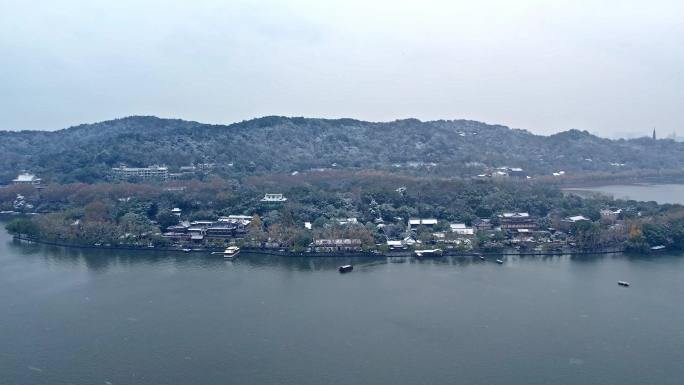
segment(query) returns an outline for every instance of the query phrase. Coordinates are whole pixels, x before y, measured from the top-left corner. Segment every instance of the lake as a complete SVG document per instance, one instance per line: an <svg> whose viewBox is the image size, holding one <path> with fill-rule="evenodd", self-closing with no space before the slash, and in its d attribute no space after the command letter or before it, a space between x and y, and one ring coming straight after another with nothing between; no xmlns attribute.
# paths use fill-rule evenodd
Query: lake
<svg viewBox="0 0 684 385"><path fill-rule="evenodd" d="M618 255L508 258L503 265L471 258L448 258L420 262L413 259L290 258L243 254L233 262L202 254L80 250L14 242L3 229L0 235L0 384L49 384L461 384L682 384L684 367L684 257L664 253L655 257ZM350 262L356 265L352 273L340 275L335 268ZM631 282L629 289L617 285L618 279Z"/></svg>
<svg viewBox="0 0 684 385"><path fill-rule="evenodd" d="M684 204L684 184L630 184L628 185L610 185L594 187L589 187L567 188L563 190L574 192L581 194L592 193L599 193L612 196L616 199L629 199L641 201L655 201L662 204L669 203Z"/></svg>

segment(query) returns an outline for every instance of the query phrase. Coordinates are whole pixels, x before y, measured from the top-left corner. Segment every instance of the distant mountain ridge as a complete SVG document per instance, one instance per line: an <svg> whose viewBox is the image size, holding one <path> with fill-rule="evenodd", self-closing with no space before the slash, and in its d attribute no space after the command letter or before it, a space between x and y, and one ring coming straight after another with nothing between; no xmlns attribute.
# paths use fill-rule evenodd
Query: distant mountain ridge
<svg viewBox="0 0 684 385"><path fill-rule="evenodd" d="M571 130L548 136L535 135L527 131L468 120L440 120L423 122L416 119L408 119L389 122L368 122L351 119L327 119L269 116L227 125L214 125L176 119L164 119L151 116L134 116L97 123L80 125L56 131L0 131L0 181L7 183L21 170L29 170L51 180L66 182L93 182L105 179L111 168L120 164L139 166L166 164L172 167L208 162L217 164L217 173L237 176L257 173L286 172L325 167L386 169L420 173L424 165L432 173L448 176L468 176L480 173L487 167L521 167L531 175L546 175L561 170L572 173L613 172L617 171L677 169L684 167L684 144L668 140L654 141L648 138L612 140L598 137L585 131Z"/></svg>

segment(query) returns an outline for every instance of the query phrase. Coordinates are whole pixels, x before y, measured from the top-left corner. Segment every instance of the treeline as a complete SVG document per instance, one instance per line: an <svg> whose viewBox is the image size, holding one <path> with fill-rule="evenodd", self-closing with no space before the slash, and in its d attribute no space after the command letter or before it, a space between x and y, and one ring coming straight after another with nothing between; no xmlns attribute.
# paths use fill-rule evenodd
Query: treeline
<svg viewBox="0 0 684 385"><path fill-rule="evenodd" d="M639 226L634 226L630 229L628 241L625 244L627 250L637 252L646 252L653 251L653 248L663 247L667 250L684 250L684 215L678 208L677 210L662 217L650 218Z"/></svg>
<svg viewBox="0 0 684 385"><path fill-rule="evenodd" d="M49 181L61 183L84 182L89 183L105 181L112 167L123 163L134 167L161 164L177 167L198 163L215 163L213 172L221 176L233 178L274 173L288 173L316 168L368 169L389 170L406 174L445 176L472 176L483 172L489 167L521 167L530 175L540 176L563 170L569 175L628 175L657 173L663 170L680 171L684 165L684 144L668 140L653 141L649 139L617 140L602 139L585 132L574 130L550 136L535 135L523 130L465 120L446 120L423 122L413 119L376 123L347 119L334 120L275 117L266 117L225 126L150 117L130 117L50 132L27 131L17 132L0 132L0 183L8 183L21 170L29 170Z"/></svg>

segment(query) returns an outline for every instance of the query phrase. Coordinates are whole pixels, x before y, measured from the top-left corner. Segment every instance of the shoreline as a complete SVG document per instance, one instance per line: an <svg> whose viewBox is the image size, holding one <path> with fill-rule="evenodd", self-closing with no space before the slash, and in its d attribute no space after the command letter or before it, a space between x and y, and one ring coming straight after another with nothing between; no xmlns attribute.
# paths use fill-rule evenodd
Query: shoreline
<svg viewBox="0 0 684 385"><path fill-rule="evenodd" d="M242 251L249 253L289 257L303 257L316 258L325 257L329 258L362 257L385 258L396 258L415 257L421 259L436 259L447 256L466 257L495 257L518 256L549 256L605 254L626 254L625 248L606 248L598 250L590 250L586 251L580 250L553 252L521 252L513 253L504 251L500 252L458 252L445 250L441 257L416 257L413 251L389 252L385 253L365 251L353 252L299 252L247 247L241 247ZM42 240L14 235L12 240L74 249L109 250L148 251L159 252L174 252L187 254L192 253L206 253L221 252L225 248L204 248L187 251L176 248L156 248L128 246L101 246L74 244L61 242Z"/></svg>
<svg viewBox="0 0 684 385"><path fill-rule="evenodd" d="M632 186L647 185L659 185L680 184L684 184L684 177L671 177L654 175L654 176L625 177L609 178L601 178L595 179L587 178L583 178L560 180L557 181L558 188L563 189L575 189L622 185ZM549 182L555 182L552 180L546 180Z"/></svg>

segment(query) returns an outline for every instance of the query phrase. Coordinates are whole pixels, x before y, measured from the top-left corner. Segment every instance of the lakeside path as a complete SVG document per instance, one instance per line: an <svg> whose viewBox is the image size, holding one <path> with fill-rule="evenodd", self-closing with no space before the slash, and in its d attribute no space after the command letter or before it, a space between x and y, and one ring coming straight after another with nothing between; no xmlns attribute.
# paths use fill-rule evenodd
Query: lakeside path
<svg viewBox="0 0 684 385"><path fill-rule="evenodd" d="M241 250L248 253L289 257L308 257L312 258L323 257L374 257L378 258L405 257L415 257L414 251L388 252L384 253L380 252L299 252L247 247L242 247ZM499 252L461 252L445 250L442 256L473 257L538 256L582 255L595 254L619 254L625 252L623 248L616 247L596 250L568 250L552 252L512 252L508 250L503 250ZM158 248L127 246L105 246L83 245L41 240L27 237L13 236L15 241L48 245L68 248L106 250L128 250L135 251L168 252L188 253L182 249L174 248ZM225 248L194 248L189 253L206 253L221 252ZM441 257L420 257L426 259Z"/></svg>

